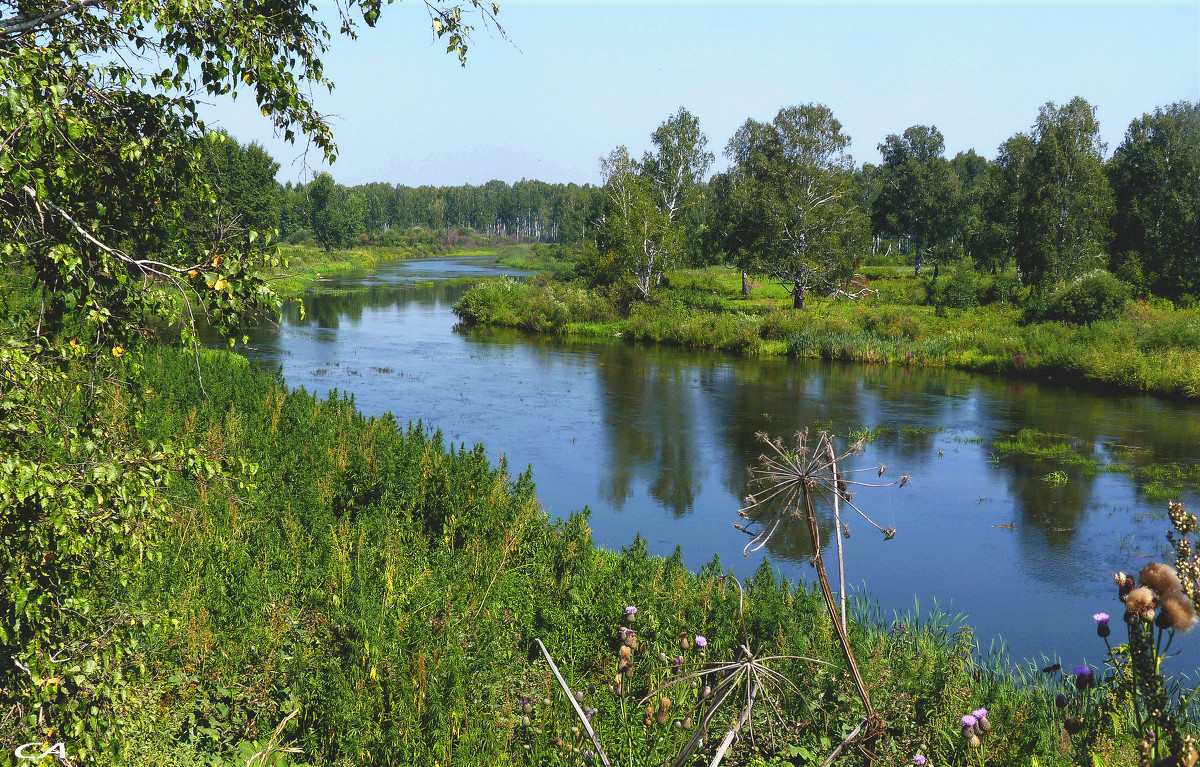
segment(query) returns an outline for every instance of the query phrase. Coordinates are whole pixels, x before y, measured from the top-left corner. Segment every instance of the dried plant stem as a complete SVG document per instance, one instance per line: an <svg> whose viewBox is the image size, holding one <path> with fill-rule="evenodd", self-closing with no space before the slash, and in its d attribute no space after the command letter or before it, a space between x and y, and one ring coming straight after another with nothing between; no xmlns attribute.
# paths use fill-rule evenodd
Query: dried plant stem
<svg viewBox="0 0 1200 767"><path fill-rule="evenodd" d="M862 700L869 719L876 716L863 679L856 662L844 624L840 621L837 606L830 589L821 551L816 511L811 493L806 491L803 496L808 519L810 535L815 553L814 560L822 593L831 619L835 627L843 653L859 695Z"/></svg>
<svg viewBox="0 0 1200 767"><path fill-rule="evenodd" d="M587 717L576 700L573 692L562 676L547 649L540 639L535 639L557 680L565 693L576 715L594 746L600 762L606 767L611 767L609 760L598 738Z"/></svg>
<svg viewBox="0 0 1200 767"><path fill-rule="evenodd" d="M840 745L826 758L821 767L828 767L834 760L842 750L862 729L870 721L870 717L863 719L846 737Z"/></svg>
<svg viewBox="0 0 1200 767"><path fill-rule="evenodd" d="M845 584L844 561L842 533L843 529L840 512L841 489L837 486L840 481L835 454L833 448L832 441L825 441L826 449L835 483L835 491L833 495L833 508L835 520L835 531L834 535L837 545L840 608L841 620L844 626L847 622L847 600Z"/></svg>

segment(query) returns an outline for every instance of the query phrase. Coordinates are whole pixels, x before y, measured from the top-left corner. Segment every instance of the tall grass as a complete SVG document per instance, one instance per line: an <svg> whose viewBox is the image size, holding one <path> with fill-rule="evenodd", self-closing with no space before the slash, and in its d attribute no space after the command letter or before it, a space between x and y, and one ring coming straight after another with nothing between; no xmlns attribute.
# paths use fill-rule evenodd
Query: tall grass
<svg viewBox="0 0 1200 767"><path fill-rule="evenodd" d="M625 737L622 764L642 759L636 743L667 742L675 723L646 725L643 711L611 691L626 606L639 606L640 669L651 678L670 678L681 631L708 637L710 660L731 659L743 642L757 654L817 658L829 665L789 659L776 669L802 684L803 695L785 694L782 723L733 748L728 763L780 762L840 740L856 716L833 630L818 594L779 579L766 562L738 593L716 559L695 574L683 567L682 556L652 557L642 539L616 553L594 547L584 511L556 523L543 515L528 473L511 476L503 462L493 466L482 448L447 445L436 431L358 413L350 397L291 392L228 353L204 353L200 362L209 397L200 395L193 358L167 349L149 359L143 383L151 394L139 427L146 439L185 439L253 483L243 491L181 475L172 485L173 519L165 542L131 587L128 600L160 618L142 645L135 695L111 714L121 737L121 764L241 764L271 743L276 728L297 709L276 740L305 753L285 758L312 764L579 764L564 702L556 699L526 725L523 698L552 698L547 667L533 654L535 637L553 651L572 687L590 698L604 729ZM981 699L1014 713L1031 704L1026 691L982 687L959 657L965 645L916 624L901 635L851 621L850 634L874 699L886 702L891 733L884 759L907 763L916 744L937 742L956 711ZM1012 733L998 751L1021 763L1066 764L1065 756L1050 740Z"/></svg>

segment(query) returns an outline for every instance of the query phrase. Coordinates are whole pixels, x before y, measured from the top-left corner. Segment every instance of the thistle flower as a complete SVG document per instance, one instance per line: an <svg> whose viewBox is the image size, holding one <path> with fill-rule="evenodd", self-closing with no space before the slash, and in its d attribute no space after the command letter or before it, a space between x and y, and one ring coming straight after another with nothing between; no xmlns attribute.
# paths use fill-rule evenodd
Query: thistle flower
<svg viewBox="0 0 1200 767"><path fill-rule="evenodd" d="M976 737L974 729L978 723L978 719L974 716L970 714L966 714L959 720L962 727L962 733L964 737L968 739Z"/></svg>
<svg viewBox="0 0 1200 767"><path fill-rule="evenodd" d="M1135 585L1132 577L1122 571L1114 574L1114 581L1118 588L1118 592L1120 600L1125 600L1128 594L1134 589Z"/></svg>
<svg viewBox="0 0 1200 767"><path fill-rule="evenodd" d="M968 738L968 746L972 748L977 748L981 747L981 741L977 734L972 733Z"/></svg>
<svg viewBox="0 0 1200 767"><path fill-rule="evenodd" d="M696 648L703 649L707 646L707 638L703 635L697 635L694 639L694 643Z"/></svg>
<svg viewBox="0 0 1200 767"><path fill-rule="evenodd" d="M982 707L973 711L972 714L977 720L977 725L976 725L978 732L985 734L990 730L990 722L988 718L988 710Z"/></svg>
<svg viewBox="0 0 1200 767"><path fill-rule="evenodd" d="M623 644L632 650L636 650L638 647L638 638L636 632L627 629L622 632L622 638Z"/></svg>
<svg viewBox="0 0 1200 767"><path fill-rule="evenodd" d="M1093 670L1087 665L1074 666L1075 683L1077 690L1084 691L1096 686L1093 674Z"/></svg>
<svg viewBox="0 0 1200 767"><path fill-rule="evenodd" d="M1166 616L1169 627L1180 632L1189 632L1196 624L1198 619L1192 600L1180 591L1176 590L1165 595L1162 599L1162 616Z"/></svg>
<svg viewBox="0 0 1200 767"><path fill-rule="evenodd" d="M619 650L619 656L622 661L630 661L632 654L632 649L628 646L623 643Z"/></svg>
<svg viewBox="0 0 1200 767"><path fill-rule="evenodd" d="M631 605L625 608L625 614L631 621L638 611L638 607Z"/></svg>
<svg viewBox="0 0 1200 767"><path fill-rule="evenodd" d="M656 719L659 725L665 725L669 719L669 712L672 702L669 697L661 697L659 708Z"/></svg>
<svg viewBox="0 0 1200 767"><path fill-rule="evenodd" d="M1107 638L1111 633L1110 627L1109 627L1110 615L1104 612L1100 612L1093 615L1093 618L1097 625L1097 634L1102 638Z"/></svg>
<svg viewBox="0 0 1200 767"><path fill-rule="evenodd" d="M685 631L680 631L680 648L685 651L690 648L690 644L687 632Z"/></svg>
<svg viewBox="0 0 1200 767"><path fill-rule="evenodd" d="M917 767L922 767L927 763L926 757L919 753L916 753L913 758L913 764Z"/></svg>
<svg viewBox="0 0 1200 767"><path fill-rule="evenodd" d="M1126 595L1125 600L1127 612L1126 621L1130 620L1130 616L1136 619L1151 617L1154 609L1155 596L1153 591L1145 585L1132 590Z"/></svg>
<svg viewBox="0 0 1200 767"><path fill-rule="evenodd" d="M1159 595L1164 595L1172 591L1180 590L1182 585L1175 569L1163 563L1151 562L1146 565L1139 574L1139 580L1141 585L1149 587Z"/></svg>
<svg viewBox="0 0 1200 767"><path fill-rule="evenodd" d="M1056 707L1060 709L1064 709L1067 707L1068 703L1067 697L1062 693L1058 693L1055 699L1055 703Z"/></svg>

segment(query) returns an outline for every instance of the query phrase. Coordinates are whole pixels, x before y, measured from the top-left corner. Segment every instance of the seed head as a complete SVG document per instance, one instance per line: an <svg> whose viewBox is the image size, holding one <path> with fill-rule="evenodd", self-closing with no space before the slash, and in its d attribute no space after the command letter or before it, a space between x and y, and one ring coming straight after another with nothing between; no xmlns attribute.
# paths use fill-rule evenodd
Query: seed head
<svg viewBox="0 0 1200 767"><path fill-rule="evenodd" d="M1167 617L1170 628L1185 633L1191 630L1197 623L1197 615L1192 600L1180 591L1174 591L1165 595L1162 599L1162 615Z"/></svg>
<svg viewBox="0 0 1200 767"><path fill-rule="evenodd" d="M1141 585L1149 587L1159 595L1163 595L1181 589L1182 585L1174 568L1163 563L1151 562L1144 567L1139 575Z"/></svg>
<svg viewBox="0 0 1200 767"><path fill-rule="evenodd" d="M1127 616L1131 615L1137 618L1148 617L1147 613L1152 614L1154 609L1155 596L1153 591L1145 585L1134 589L1127 594L1125 598L1125 603L1127 611Z"/></svg>

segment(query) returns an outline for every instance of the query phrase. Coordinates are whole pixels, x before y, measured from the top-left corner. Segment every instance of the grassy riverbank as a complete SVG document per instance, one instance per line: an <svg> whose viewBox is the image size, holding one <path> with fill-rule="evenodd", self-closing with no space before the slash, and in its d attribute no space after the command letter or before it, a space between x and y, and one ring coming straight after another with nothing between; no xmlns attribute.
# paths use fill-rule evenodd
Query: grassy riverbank
<svg viewBox="0 0 1200 767"><path fill-rule="evenodd" d="M631 300L617 289L589 289L579 284L543 277L525 283L495 282L482 284L464 296L454 310L465 322L511 326L541 332L588 337L619 337L749 354L783 355L882 364L950 367L1188 399L1200 398L1200 311L1177 309L1164 302L1130 301L1118 317L1085 325L1027 320L1027 313L1014 302L1016 286L1011 277L977 279L965 287L950 274L936 281L902 275L897 267L866 268L867 286L879 293L855 300L834 300L811 295L804 310L791 309L791 299L779 285L766 282L744 298L739 275L719 267L669 272L647 302ZM955 302L968 308L949 308Z"/></svg>
<svg viewBox="0 0 1200 767"><path fill-rule="evenodd" d="M389 261L435 257L450 254L449 248L419 244L414 246L370 246L326 252L323 248L309 245L282 245L278 252L287 265L264 272L279 295L291 298L299 297L310 286L322 279L355 271L369 270ZM492 255L495 250L482 250L471 254Z"/></svg>
<svg viewBox="0 0 1200 767"><path fill-rule="evenodd" d="M163 350L148 360L143 381L150 393L140 430L145 439L190 437L209 457L243 468L244 490L181 476L172 488L173 517L128 592L129 604L156 617L129 666L129 697L109 713L120 764L241 764L271 741L276 727L297 710L275 739L305 751L277 764L584 764L585 743L533 640L542 639L581 698L611 756L622 764L658 764L682 746L696 725L703 690L685 684L652 696L653 716L639 699L690 669L737 658L742 644L799 687L780 685L769 694L783 718L770 727L765 693L753 710L756 739L736 742L726 764L818 764L863 716L819 595L777 579L766 563L739 591L716 560L694 574L677 558L650 557L640 540L617 553L593 547L584 514L552 523L539 507L530 477L490 463L482 448L456 447L424 428L358 414L351 400L289 391L228 353L203 353L200 361L208 397L200 394L192 356ZM918 751L940 766L977 763L959 732L958 717L983 705L991 711L988 763L1067 765L1084 742L1112 764L1131 763L1132 744L1122 717L1096 718L1096 728L1073 740L1063 735L1052 695L1069 687L1062 674L1020 674L976 661L970 631L913 619L854 621L849 633L870 693L886 725L868 744L882 764L908 764ZM621 626L636 628L640 640L631 674L616 692ZM708 761L745 694L718 715L702 752ZM707 647L679 646L682 634L707 637ZM82 688L107 682L91 676Z"/></svg>

